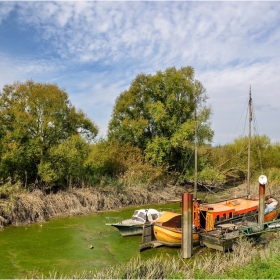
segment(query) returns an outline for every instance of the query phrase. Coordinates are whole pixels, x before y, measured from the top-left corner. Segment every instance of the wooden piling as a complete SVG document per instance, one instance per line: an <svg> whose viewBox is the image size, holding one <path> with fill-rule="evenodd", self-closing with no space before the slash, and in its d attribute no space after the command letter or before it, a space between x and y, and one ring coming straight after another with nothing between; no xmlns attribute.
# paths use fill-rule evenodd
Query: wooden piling
<svg viewBox="0 0 280 280"><path fill-rule="evenodd" d="M193 232L193 195L188 193L184 193L183 195L182 193L182 242L181 246L182 252L182 258L191 258L191 257L193 253L193 236L192 238Z"/></svg>
<svg viewBox="0 0 280 280"><path fill-rule="evenodd" d="M259 224L263 224L264 223L264 219L265 201L265 185L267 181L267 179L265 175L261 175L259 178L259 205L258 222Z"/></svg>

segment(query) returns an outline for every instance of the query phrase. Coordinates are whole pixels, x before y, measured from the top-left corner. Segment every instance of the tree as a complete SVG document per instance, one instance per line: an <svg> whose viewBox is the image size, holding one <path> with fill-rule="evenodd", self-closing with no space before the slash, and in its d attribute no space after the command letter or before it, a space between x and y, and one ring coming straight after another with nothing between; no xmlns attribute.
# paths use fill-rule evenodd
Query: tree
<svg viewBox="0 0 280 280"><path fill-rule="evenodd" d="M165 72L159 71L154 75L139 74L132 83L129 89L121 93L117 99L114 108L108 131L108 139L114 139L123 143L129 143L140 148L145 155L147 159L155 165L165 165L174 170L182 171L190 155L193 154L194 147L195 123L195 112L197 112L197 120L199 124L198 139L199 143L211 142L213 136L213 132L210 127L209 119L211 114L211 108L206 106L207 95L205 89L201 83L194 79L194 69L191 67L183 67L177 70L174 66L165 70Z"/></svg>
<svg viewBox="0 0 280 280"><path fill-rule="evenodd" d="M48 155L44 157L38 167L38 173L44 182L46 188L50 188L58 185L62 188L77 186L84 186L87 182L87 168L85 164L88 158L90 151L90 145L83 140L79 134L77 134L72 136L68 139L57 145L50 148Z"/></svg>
<svg viewBox="0 0 280 280"><path fill-rule="evenodd" d="M97 126L89 119L85 115L81 110L76 110L69 101L67 93L55 84L43 83L36 83L31 80L24 83L16 82L11 85L5 85L0 95L0 139L2 148L0 162L0 175L4 179L10 176L14 181L19 180L26 183L35 181L38 177L38 167L44 158L47 158L50 149L62 143L74 135L79 134L83 137L84 141L90 141L94 139L98 132Z"/></svg>
<svg viewBox="0 0 280 280"><path fill-rule="evenodd" d="M228 143L224 146L210 147L204 156L208 167L213 169L216 172L226 177L228 183L240 180L244 180L248 175L248 150L249 138L246 136L241 136L234 139L232 143ZM250 177L257 176L270 168L279 167L279 162L280 154L279 152L277 158L277 145L272 145L269 138L265 135L260 136L256 135L251 137L250 152Z"/></svg>
<svg viewBox="0 0 280 280"><path fill-rule="evenodd" d="M108 181L111 185L113 180L115 187L119 187L143 184L149 184L161 180L165 170L160 167L156 167L147 162L144 157L139 148L134 146L134 147L129 144L123 144L117 141L110 141L102 140L91 146L91 151L85 164L88 169L94 184L105 185Z"/></svg>

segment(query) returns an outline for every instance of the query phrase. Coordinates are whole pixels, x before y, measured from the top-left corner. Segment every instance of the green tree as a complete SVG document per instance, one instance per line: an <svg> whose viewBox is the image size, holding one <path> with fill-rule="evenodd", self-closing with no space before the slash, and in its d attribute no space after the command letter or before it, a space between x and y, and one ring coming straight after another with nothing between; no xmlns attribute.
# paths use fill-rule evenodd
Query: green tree
<svg viewBox="0 0 280 280"><path fill-rule="evenodd" d="M39 175L45 183L46 187L50 188L56 185L63 187L84 186L87 182L87 167L85 163L88 158L90 151L90 145L83 140L79 134L77 134L72 136L68 139L57 145L50 148L49 153L43 158L41 162L38 166L38 173Z"/></svg>
<svg viewBox="0 0 280 280"><path fill-rule="evenodd" d="M247 178L248 174L248 146L249 140L247 136L235 138L234 141L223 146L211 147L208 148L204 156L206 158L207 166L214 169L214 170L227 178L228 182ZM267 169L273 167L279 168L279 160L277 166L277 161L280 157L280 152L277 153L277 145L271 145L270 140L266 135L258 136L256 135L251 138L250 153L250 177L263 173Z"/></svg>
<svg viewBox="0 0 280 280"><path fill-rule="evenodd" d="M194 78L194 69L191 67L183 67L178 70L174 67L170 67L163 72L159 70L155 75L139 74L132 83L129 89L121 93L117 99L114 108L108 131L108 139L115 139L123 143L129 143L140 148L145 155L147 159L155 165L167 166L173 170L183 171L188 157L193 154L194 146L195 124L195 112L197 112L197 119L199 128L198 133L198 143L211 142L213 136L213 132L210 127L209 119L211 114L211 108L206 105L207 96L206 91L202 84Z"/></svg>
<svg viewBox="0 0 280 280"><path fill-rule="evenodd" d="M147 162L138 147L132 146L129 143L123 144L117 141L110 141L102 140L97 143L92 145L90 153L85 163L89 172L94 180L93 184L105 185L107 183L114 182L114 186L126 186L147 184L161 180L165 170L160 167L156 167Z"/></svg>
<svg viewBox="0 0 280 280"><path fill-rule="evenodd" d="M27 183L34 182L38 177L38 167L44 159L44 165L50 149L60 144L69 139L74 135L80 134L84 140L90 141L94 139L98 132L97 126L81 111L76 109L70 102L67 93L55 84L43 83L36 83L31 80L24 83L16 82L11 85L5 85L0 95L0 138L2 150L0 156L0 175L4 180L10 177L15 181L19 181Z"/></svg>

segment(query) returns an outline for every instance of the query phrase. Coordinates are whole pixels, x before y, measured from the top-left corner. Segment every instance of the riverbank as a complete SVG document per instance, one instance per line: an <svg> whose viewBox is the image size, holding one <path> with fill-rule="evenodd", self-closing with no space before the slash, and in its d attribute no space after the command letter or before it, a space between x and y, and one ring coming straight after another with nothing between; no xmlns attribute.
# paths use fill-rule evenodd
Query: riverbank
<svg viewBox="0 0 280 280"><path fill-rule="evenodd" d="M127 206L165 203L169 200L180 197L182 193L188 191L186 187L167 185L159 185L145 188L141 187L129 187L120 192L114 188L107 188L100 190L92 188L80 188L65 192L61 191L55 194L44 194L41 190L36 190L32 192L15 194L8 200L0 199L0 228L9 225L21 225L42 222L57 217L64 216L62 217L81 215L103 211L114 210L122 208Z"/></svg>
<svg viewBox="0 0 280 280"><path fill-rule="evenodd" d="M193 186L176 186L162 183L157 185L136 187L130 187L120 190L114 187L106 187L101 189L95 188L74 188L70 191L61 191L57 193L45 194L40 190L36 190L27 193L25 192L14 194L8 199L0 199L0 229L8 225L21 225L30 224L38 222L43 222L56 217L65 217L81 215L103 211L117 210L129 206L137 206L151 204L163 204L170 200L180 198L183 192L193 192ZM215 193L203 193L205 201L219 200L246 195L246 184L242 184L238 186L222 189ZM276 188L268 188L265 193L276 195L279 199L280 191ZM258 183L250 187L252 196L258 196Z"/></svg>

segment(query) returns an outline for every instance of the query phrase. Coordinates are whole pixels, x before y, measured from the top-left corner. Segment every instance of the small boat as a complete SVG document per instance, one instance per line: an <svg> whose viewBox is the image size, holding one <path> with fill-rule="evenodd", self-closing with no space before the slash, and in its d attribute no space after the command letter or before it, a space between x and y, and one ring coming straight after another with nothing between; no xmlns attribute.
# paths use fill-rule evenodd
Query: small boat
<svg viewBox="0 0 280 280"><path fill-rule="evenodd" d="M201 246L205 246L209 248L224 252L230 251L232 248L234 243L236 243L239 238L240 234L240 231L236 225L232 224L223 224L218 226L214 229L210 231L207 231L199 233Z"/></svg>
<svg viewBox="0 0 280 280"><path fill-rule="evenodd" d="M153 227L154 235L157 241L161 243L166 246L173 247L181 247L182 237L181 215L181 213L170 212L166 212L162 214L162 216L154 223ZM194 229L193 234L193 244L195 245L199 245L199 236L198 234Z"/></svg>
<svg viewBox="0 0 280 280"><path fill-rule="evenodd" d="M140 210L135 210L131 218L119 222L113 223L106 223L106 225L108 225L112 226L116 228L120 231L121 235L124 236L142 235L143 231L143 226L146 221L148 221L152 223L154 222L161 216L162 212L160 212L154 209L138 209Z"/></svg>

